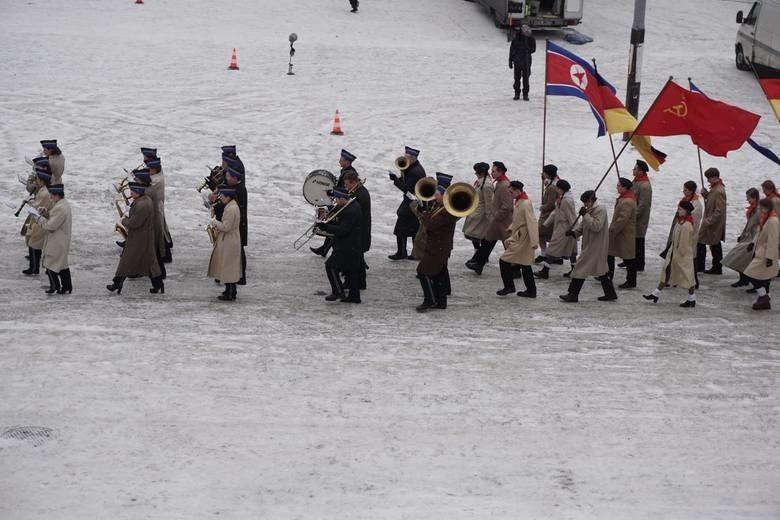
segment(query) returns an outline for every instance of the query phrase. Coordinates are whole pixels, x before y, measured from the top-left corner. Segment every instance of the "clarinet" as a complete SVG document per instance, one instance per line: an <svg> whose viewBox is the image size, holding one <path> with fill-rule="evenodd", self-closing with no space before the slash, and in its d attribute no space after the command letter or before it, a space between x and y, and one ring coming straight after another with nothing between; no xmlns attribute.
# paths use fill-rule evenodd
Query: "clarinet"
<svg viewBox="0 0 780 520"><path fill-rule="evenodd" d="M25 205L29 203L29 201L28 199L24 199L21 204L17 211L14 214L15 217L19 217L20 214Z"/></svg>

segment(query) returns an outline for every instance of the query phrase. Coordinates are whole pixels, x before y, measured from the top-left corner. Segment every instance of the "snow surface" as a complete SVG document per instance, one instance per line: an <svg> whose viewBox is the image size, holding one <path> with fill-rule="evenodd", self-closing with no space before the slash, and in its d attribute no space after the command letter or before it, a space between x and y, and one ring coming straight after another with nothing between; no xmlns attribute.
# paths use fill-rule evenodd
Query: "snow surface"
<svg viewBox="0 0 780 520"><path fill-rule="evenodd" d="M780 519L777 311L751 312L752 297L728 286L735 276L704 276L694 311L678 309L682 291L665 291L657 306L640 299L658 280L660 251L683 181L700 177L696 152L687 137L656 139L655 145L670 155L661 172L653 174L654 202L647 247L649 262L636 291L621 291L619 303L597 303L598 285L588 281L576 306L558 302L567 285L558 266L533 301L494 296L500 284L495 254L481 277L463 267L472 246L458 233L451 263L454 293L448 311L419 315L413 309L421 298L412 262L392 262L394 213L400 197L385 175L406 144L419 147L424 167L470 181L473 162L503 160L538 202L542 152L544 36L597 63L624 98L633 2L588 0L580 31L596 40L585 46L568 46L559 32L539 33L530 103L513 102L507 41L478 4L457 0L362 0L358 15L349 14L347 0L147 0L143 6L128 0L0 0L0 203L0 260L0 516L3 520L116 518L431 519L759 519ZM780 130L755 79L734 67L735 12L751 3L713 0L648 1L640 113L672 74L684 85L688 75L709 95L762 115L754 139L779 149ZM328 289L321 258L290 247L314 215L301 196L302 180L315 168L336 169L341 146L352 151L373 198L374 225L369 278L362 305L328 304L314 293ZM120 297L105 291L117 264L111 184L140 162L139 146L157 146L166 171L168 220L176 244L164 296L148 294L148 280L129 281ZM45 296L41 278L23 277L25 249L13 213L24 194L16 176L45 139L58 138L66 158L65 186L75 214L71 262L75 291L71 296ZM209 219L194 188L219 158L221 145L234 143L247 166L250 195L249 281L232 305L215 301L219 288L205 276L210 249L203 227ZM549 98L545 161L556 163L577 194L595 185L610 163L611 153L586 104L577 99ZM729 196L728 250L743 226L743 193L768 177L780 182L777 167L746 146L725 159L703 156L703 165L721 168ZM31 443L1 432L20 425L51 428L51 439ZM286 76L290 33L298 33L293 76ZM345 136L329 135L335 108L340 108ZM237 48L240 72L226 71L232 48ZM636 156L629 148L618 163L628 173ZM611 180L600 193L610 206Z"/></svg>

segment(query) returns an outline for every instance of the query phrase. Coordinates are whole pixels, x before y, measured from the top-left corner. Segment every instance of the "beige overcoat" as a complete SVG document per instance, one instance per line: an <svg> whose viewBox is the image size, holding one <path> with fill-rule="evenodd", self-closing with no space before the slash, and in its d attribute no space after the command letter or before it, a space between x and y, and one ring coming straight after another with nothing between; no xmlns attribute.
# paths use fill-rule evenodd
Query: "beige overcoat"
<svg viewBox="0 0 780 520"><path fill-rule="evenodd" d="M32 218L27 228L26 237L27 246L33 249L42 250L47 233L40 224L37 219ZM47 215L52 205L52 201L47 188L44 186L37 188L33 201L30 202L30 205L37 209L40 213Z"/></svg>
<svg viewBox="0 0 780 520"><path fill-rule="evenodd" d="M506 247L505 252L501 255L500 259L510 263L529 266L532 265L535 257L535 250L539 245L538 225L531 201L528 199L517 199L514 204L513 219L510 228L510 234L505 243Z"/></svg>
<svg viewBox="0 0 780 520"><path fill-rule="evenodd" d="M561 199L560 203L547 219L546 225L553 224L553 232L546 251L547 256L559 258L567 258L577 254L577 242L576 238L566 236L565 233L570 230L577 216L574 198L570 191L565 193Z"/></svg>
<svg viewBox="0 0 780 520"><path fill-rule="evenodd" d="M633 182L632 190L635 194L636 198L637 210L635 229L635 236L638 238L644 238L648 228L651 211L652 201L652 187L649 181L641 181Z"/></svg>
<svg viewBox="0 0 780 520"><path fill-rule="evenodd" d="M616 201L612 218L609 228L609 256L617 257L627 260L635 259L635 247L637 208L637 203L634 198L626 197L619 197Z"/></svg>
<svg viewBox="0 0 780 520"><path fill-rule="evenodd" d="M739 273L743 273L753 258L753 253L754 243L759 230L759 220L760 212L758 207L749 218L748 218L736 245L725 255L722 261L723 265Z"/></svg>
<svg viewBox="0 0 780 520"><path fill-rule="evenodd" d="M550 216L555 209L558 193L555 183L557 182L557 176L544 188L538 223L540 241L541 240L549 241L551 239L553 230L553 223L546 224Z"/></svg>
<svg viewBox="0 0 780 520"><path fill-rule="evenodd" d="M777 276L778 272L778 246L780 239L780 224L777 216L771 216L760 229L754 245L754 256L744 273L748 277L758 280L768 280ZM766 261L770 259L770 264L767 268Z"/></svg>
<svg viewBox="0 0 780 520"><path fill-rule="evenodd" d="M237 283L241 276L241 244L239 227L240 223L240 210L235 200L231 200L224 209L221 221L212 222L218 231L217 237L212 252L208 268L208 276L217 279L222 283Z"/></svg>
<svg viewBox="0 0 780 520"><path fill-rule="evenodd" d="M51 170L51 174L52 176L50 182L52 185L57 184L62 184L62 179L64 171L65 160L63 154L55 155L54 154L48 156L49 165Z"/></svg>
<svg viewBox="0 0 780 520"><path fill-rule="evenodd" d="M609 244L609 236L608 213L606 207L597 200L590 209L581 219L574 230L575 234L582 236L582 251L571 274L571 278L585 279L591 276L601 276L607 273L608 269L607 259Z"/></svg>
<svg viewBox="0 0 780 520"><path fill-rule="evenodd" d="M425 251L427 239L427 229L423 226L421 224L413 239L411 255L416 259L420 259ZM410 202L410 211L421 221L420 201L415 200Z"/></svg>
<svg viewBox="0 0 780 520"><path fill-rule="evenodd" d="M154 243L156 248L157 254L161 257L165 256L166 252L166 238L164 216L161 209L164 205L164 182L157 181L157 184L153 181L147 188L145 194L152 200L154 209L153 219L154 239ZM160 174L156 174L153 179Z"/></svg>
<svg viewBox="0 0 780 520"><path fill-rule="evenodd" d="M490 241L505 240L509 235L509 227L512 221L513 205L513 198L509 189L509 180L501 180L495 184L492 200L492 206L487 229L485 239Z"/></svg>
<svg viewBox="0 0 780 520"><path fill-rule="evenodd" d="M71 237L71 230L72 218L70 205L67 200L63 198L56 202L49 211L49 217L39 217L39 223L46 232L42 253L42 264L44 268L57 272L69 268L68 259Z"/></svg>
<svg viewBox="0 0 780 520"><path fill-rule="evenodd" d="M463 228L463 233L466 238L470 240L482 240L486 237L488 225L492 213L493 187L488 174L482 178L475 181L474 186L477 191L478 203L476 210L470 215L465 218Z"/></svg>
<svg viewBox="0 0 780 520"><path fill-rule="evenodd" d="M707 245L716 245L725 239L727 201L725 188L722 184L718 184L711 189L705 197L705 201L704 214L699 231L698 242Z"/></svg>
<svg viewBox="0 0 780 520"><path fill-rule="evenodd" d="M694 258L695 244L693 238L693 225L685 220L682 224L676 223L672 232L672 244L665 258L660 277L660 282L678 286L687 289L695 285ZM666 272L670 266L669 279L667 280Z"/></svg>

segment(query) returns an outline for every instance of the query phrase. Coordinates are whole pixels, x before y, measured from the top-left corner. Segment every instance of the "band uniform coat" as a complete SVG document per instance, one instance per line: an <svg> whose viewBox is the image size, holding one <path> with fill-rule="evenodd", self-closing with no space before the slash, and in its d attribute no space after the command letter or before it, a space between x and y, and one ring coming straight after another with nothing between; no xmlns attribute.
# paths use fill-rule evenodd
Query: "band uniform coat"
<svg viewBox="0 0 780 520"><path fill-rule="evenodd" d="M635 244L637 212L637 203L634 198L626 197L619 197L616 201L612 218L609 228L609 256L619 257L625 260L630 260L635 258Z"/></svg>
<svg viewBox="0 0 780 520"><path fill-rule="evenodd" d="M421 259L426 246L427 236L427 231L424 226L420 225L417 232L414 237L411 255L417 259ZM420 207L420 202L416 200L410 203L410 209L416 217L421 222L423 211Z"/></svg>
<svg viewBox="0 0 780 520"><path fill-rule="evenodd" d="M554 210L547 219L546 225L552 224L553 229L551 238L546 251L546 255L550 257L561 258L568 258L577 254L577 239L565 235L566 231L569 231L574 223L577 215L575 208L575 202L573 196L569 190L563 196Z"/></svg>
<svg viewBox="0 0 780 520"><path fill-rule="evenodd" d="M151 186L157 193L159 200L157 208L159 214L158 217L160 220L165 241L169 243L172 241L165 214L165 177L162 169L160 169L159 173L151 175Z"/></svg>
<svg viewBox="0 0 780 520"><path fill-rule="evenodd" d="M660 278L660 282L678 286L682 288L688 289L695 286L694 259L695 246L694 241L693 225L689 221L684 221L681 225L678 221L675 225L672 232L672 243L664 261ZM669 277L668 281L666 276L667 268L670 268Z"/></svg>
<svg viewBox="0 0 780 520"><path fill-rule="evenodd" d="M510 234L506 241L506 251L501 255L500 259L509 263L527 266L532 265L535 257L535 249L539 246L538 225L531 201L528 199L517 199L514 204L513 219L510 228Z"/></svg>
<svg viewBox="0 0 780 520"><path fill-rule="evenodd" d="M609 244L609 236L608 213L606 207L597 200L587 213L580 220L574 230L575 234L582 236L582 250L571 274L571 278L584 279L590 276L598 277L604 275L608 272L608 265L607 260Z"/></svg>
<svg viewBox="0 0 780 520"><path fill-rule="evenodd" d="M362 213L357 200L352 199L347 206L342 209L334 223L325 224L322 228L333 236L333 252L326 262L326 266L333 266L345 272L357 272L360 268L362 253L362 236L361 227Z"/></svg>
<svg viewBox="0 0 780 520"><path fill-rule="evenodd" d="M425 228L426 238L421 258L417 268L418 274L432 277L442 272L447 265L453 246L453 241L456 224L459 217L455 217L439 206L432 211L423 213L421 219L421 226Z"/></svg>
<svg viewBox="0 0 780 520"><path fill-rule="evenodd" d="M778 253L780 238L780 225L777 216L771 216L764 224L759 231L754 246L754 256L750 263L744 272L745 276L758 280L769 280L778 275ZM767 268L766 261L770 259L770 264Z"/></svg>
<svg viewBox="0 0 780 520"><path fill-rule="evenodd" d="M42 263L43 267L52 271L58 272L69 268L68 258L71 239L71 233L72 219L71 208L67 200L63 198L56 202L49 211L49 218L39 217L39 225L47 232L42 250Z"/></svg>
<svg viewBox="0 0 780 520"><path fill-rule="evenodd" d="M725 255L722 261L723 265L739 273L743 273L753 258L755 244L754 243L759 230L759 222L760 212L757 207L752 215L748 218L735 246Z"/></svg>
<svg viewBox="0 0 780 520"><path fill-rule="evenodd" d="M543 192L542 203L540 207L540 213L538 221L539 233L540 240L548 241L551 239L553 230L553 224L551 220L548 226L546 223L551 214L555 210L558 193L555 184L557 177L547 185Z"/></svg>
<svg viewBox="0 0 780 520"><path fill-rule="evenodd" d="M134 200L130 207L128 216L122 219L121 224L127 229L128 235L114 276L123 277L138 275L156 277L161 275L161 270L158 263L155 248L154 214L155 210L154 204L150 197L144 194Z"/></svg>
<svg viewBox="0 0 780 520"><path fill-rule="evenodd" d="M59 155L50 154L48 157L49 165L51 172L52 176L50 182L53 185L58 184L62 184L62 179L64 172L65 160L64 156L61 152Z"/></svg>
<svg viewBox="0 0 780 520"><path fill-rule="evenodd" d="M33 249L42 250L47 233L36 219L30 217L30 221L26 229L26 240L27 246ZM33 200L30 204L42 214L47 215L52 205L52 201L49 193L46 187L42 186L37 188Z"/></svg>
<svg viewBox="0 0 780 520"><path fill-rule="evenodd" d="M473 213L465 218L463 226L463 233L466 238L470 240L481 240L485 239L487 232L488 224L491 217L493 193L493 187L488 175L476 180L473 185L477 191L478 201L477 207Z"/></svg>
<svg viewBox="0 0 780 520"><path fill-rule="evenodd" d="M425 170L419 162L416 162L408 168L393 182L396 187L403 192L403 198L396 212L397 218L393 233L397 236L414 236L417 232L419 225L417 217L411 212L410 207L411 200L406 194L414 195L414 189L417 182L426 176Z"/></svg>
<svg viewBox="0 0 780 520"><path fill-rule="evenodd" d="M636 215L635 234L636 238L645 238L647 231L651 212L652 200L652 184L648 181L642 180L633 183L632 189L635 194L637 209Z"/></svg>
<svg viewBox="0 0 780 520"><path fill-rule="evenodd" d="M492 202L492 206L485 239L489 241L505 240L509 235L509 228L512 222L513 208L513 198L509 189L509 180L501 180L495 184L493 192Z"/></svg>
<svg viewBox="0 0 780 520"><path fill-rule="evenodd" d="M146 189L145 195L149 197L153 204L153 219L154 243L156 254L163 258L166 254L166 238L164 224L162 217L161 207L164 203L164 183L151 183Z"/></svg>
<svg viewBox="0 0 780 520"><path fill-rule="evenodd" d="M711 189L705 197L704 216L700 225L698 242L707 245L716 245L725 239L727 201L725 188L722 184L718 184Z"/></svg>
<svg viewBox="0 0 780 520"><path fill-rule="evenodd" d="M372 225L371 206L371 199L369 191L362 185L356 189L352 195L356 200L355 202L359 207L361 211L361 221L360 225L361 231L361 236L362 252L364 253L369 251L371 246L371 229Z"/></svg>
<svg viewBox="0 0 780 520"><path fill-rule="evenodd" d="M240 228L240 210L235 200L231 200L224 208L221 221L217 221L213 223L218 232L211 255L208 270L208 276L217 279L222 283L237 283L241 276L241 244L239 226Z"/></svg>

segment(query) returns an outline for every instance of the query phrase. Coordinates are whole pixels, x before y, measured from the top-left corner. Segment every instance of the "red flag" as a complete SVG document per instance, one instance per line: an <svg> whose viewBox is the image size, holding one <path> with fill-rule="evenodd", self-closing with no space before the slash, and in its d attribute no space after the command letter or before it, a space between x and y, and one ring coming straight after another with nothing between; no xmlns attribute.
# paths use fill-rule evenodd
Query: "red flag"
<svg viewBox="0 0 780 520"><path fill-rule="evenodd" d="M684 89L672 81L668 81L634 132L639 135L654 136L689 135L694 144L711 155L725 157L728 152L740 148L751 135L758 123L760 116L736 107Z"/></svg>

